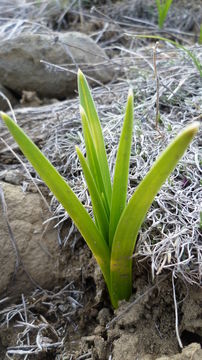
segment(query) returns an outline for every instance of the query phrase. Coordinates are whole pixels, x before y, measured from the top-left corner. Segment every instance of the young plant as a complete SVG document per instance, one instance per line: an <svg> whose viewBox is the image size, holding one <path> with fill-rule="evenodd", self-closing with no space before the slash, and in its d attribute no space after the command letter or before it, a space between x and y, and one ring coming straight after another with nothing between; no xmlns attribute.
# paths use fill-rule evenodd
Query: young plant
<svg viewBox="0 0 202 360"><path fill-rule="evenodd" d="M78 84L81 108L80 108L82 125L86 147L86 158L77 146L76 149L83 171L91 198L94 216L94 221L66 182L39 149L13 120L4 113L0 113L2 118L24 154L61 204L66 210L72 219L90 248L101 269L108 288L112 304L116 309L119 300L129 299L132 289L132 257L139 229L153 200L160 188L174 168L186 149L199 127L198 123L194 123L188 126L177 136L156 161L146 176L136 189L128 203L126 203L130 153L132 141L133 121L133 94L131 90L129 92L123 126L117 153L113 183L111 181L102 131L99 119L96 110L87 82L80 70L78 76Z"/></svg>
<svg viewBox="0 0 202 360"><path fill-rule="evenodd" d="M156 0L156 3L158 11L158 24L160 29L162 29L167 16L167 14L171 5L173 0Z"/></svg>
<svg viewBox="0 0 202 360"><path fill-rule="evenodd" d="M202 44L202 24L200 25L199 38L198 42L201 46Z"/></svg>

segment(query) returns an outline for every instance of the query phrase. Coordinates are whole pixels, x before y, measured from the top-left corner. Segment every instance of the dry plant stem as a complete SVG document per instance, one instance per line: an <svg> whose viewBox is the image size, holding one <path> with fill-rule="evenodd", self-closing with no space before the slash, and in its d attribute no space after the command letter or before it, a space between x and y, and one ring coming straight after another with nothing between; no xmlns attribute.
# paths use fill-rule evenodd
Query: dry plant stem
<svg viewBox="0 0 202 360"><path fill-rule="evenodd" d="M179 332L178 319L178 306L176 298L175 283L175 275L173 271L172 273L172 282L173 292L173 296L175 312L175 326L176 334L178 342L179 345L182 350L183 346L180 338Z"/></svg>
<svg viewBox="0 0 202 360"><path fill-rule="evenodd" d="M54 64L51 63L44 60L40 60L40 62L44 64L50 69L55 69L61 71L61 70L65 72L69 72L75 74L77 74L78 67L74 70L68 69L63 66L58 65ZM87 76L85 77L89 79L89 80L93 80L94 83L103 87L108 87L102 83L98 80L96 80L93 78L89 76Z"/></svg>
<svg viewBox="0 0 202 360"><path fill-rule="evenodd" d="M157 62L156 64L157 56L157 48L159 43L157 41L156 43L153 50L153 58L154 74L156 82L156 118L155 125L157 130L159 131L158 125L159 123L159 119L160 115L159 110L159 79L157 71Z"/></svg>
<svg viewBox="0 0 202 360"><path fill-rule="evenodd" d="M24 315L25 323L28 323L28 319L27 312L26 304L24 296L24 294L22 294L22 302L24 309ZM27 345L30 346L30 340L29 333L27 333Z"/></svg>
<svg viewBox="0 0 202 360"><path fill-rule="evenodd" d="M76 359L79 360L92 360L92 352L87 352L89 353L86 353L82 355L81 355Z"/></svg>

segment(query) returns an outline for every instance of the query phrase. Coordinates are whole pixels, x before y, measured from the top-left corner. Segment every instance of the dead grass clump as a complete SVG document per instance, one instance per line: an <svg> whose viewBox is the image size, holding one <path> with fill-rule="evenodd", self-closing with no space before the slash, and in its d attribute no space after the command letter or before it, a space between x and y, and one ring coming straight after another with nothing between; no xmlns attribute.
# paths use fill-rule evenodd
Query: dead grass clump
<svg viewBox="0 0 202 360"><path fill-rule="evenodd" d="M73 327L77 326L71 321L78 308L82 307L81 303L82 297L82 292L76 290L73 283L70 283L63 288L52 291L36 290L33 294L28 297L22 296L21 303L5 306L3 310L0 310L0 321L1 337L4 329L6 335L6 327L14 325L16 329L13 333L13 338L7 341L8 346L6 354L7 358L10 359L17 356L23 357L25 359L32 355L37 356L44 353L48 353L53 356L55 356L56 350L62 348L68 326ZM4 304L10 299L5 299Z"/></svg>

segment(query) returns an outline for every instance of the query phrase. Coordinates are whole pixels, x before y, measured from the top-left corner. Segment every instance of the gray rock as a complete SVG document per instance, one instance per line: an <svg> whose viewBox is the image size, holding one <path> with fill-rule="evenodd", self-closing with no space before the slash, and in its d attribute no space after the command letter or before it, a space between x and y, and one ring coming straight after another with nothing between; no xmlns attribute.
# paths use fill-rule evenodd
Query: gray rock
<svg viewBox="0 0 202 360"><path fill-rule="evenodd" d="M14 91L18 94L21 94L23 90L30 91L36 91L40 96L47 97L55 97L59 99L65 98L68 94L72 94L77 87L77 83L76 79L77 69L79 67L89 76L98 81L105 83L112 79L113 73L111 66L109 66L109 60L103 49L102 49L91 39L86 35L76 32L68 32L66 33L54 33L56 36L45 34L22 34L15 38L12 38L6 41L1 40L0 53L0 75L1 83ZM54 67L48 66L41 62L41 60L57 65L66 67L69 71L63 71Z"/></svg>
<svg viewBox="0 0 202 360"><path fill-rule="evenodd" d="M53 288L53 286L58 284L58 267L57 262L59 251L57 241L57 231L53 228L53 224L47 228L43 225L43 221L50 216L44 206L42 199L38 193L23 193L21 187L1 182L0 185L3 190L7 209L5 217L5 210L2 205L0 196L0 263L0 294L6 294L15 297L22 293L26 294L30 290L35 287L34 281L43 288ZM13 239L9 232L7 220L13 233ZM17 246L18 252L17 257L15 246ZM34 280L30 281L30 276Z"/></svg>
<svg viewBox="0 0 202 360"><path fill-rule="evenodd" d="M4 97L5 96L10 102L12 106L15 106L17 104L17 100L11 92L2 85L0 83L0 109L1 111L5 111L9 109L8 103ZM3 94L4 96L1 95Z"/></svg>

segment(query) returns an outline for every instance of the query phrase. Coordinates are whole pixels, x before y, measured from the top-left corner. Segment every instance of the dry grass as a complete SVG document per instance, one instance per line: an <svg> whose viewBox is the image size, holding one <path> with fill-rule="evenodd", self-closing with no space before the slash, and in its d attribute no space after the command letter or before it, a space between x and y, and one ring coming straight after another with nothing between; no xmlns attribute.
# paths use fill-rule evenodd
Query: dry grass
<svg viewBox="0 0 202 360"><path fill-rule="evenodd" d="M31 355L35 357L41 353L48 352L54 355L55 351L63 347L63 343L66 335L67 328L73 328L76 332L76 324L73 323L71 319L77 310L83 306L80 303L82 296L82 292L76 290L73 283L70 283L61 289L55 289L55 292L40 290L36 290L31 296L26 297L22 294L21 302L17 304L12 304L4 307L0 312L0 323L2 328L6 326L8 327L14 325L17 331L13 333L13 341L17 343L13 346L8 346L6 355L8 359L18 356L22 357L26 359ZM5 304L10 299L3 299Z"/></svg>

